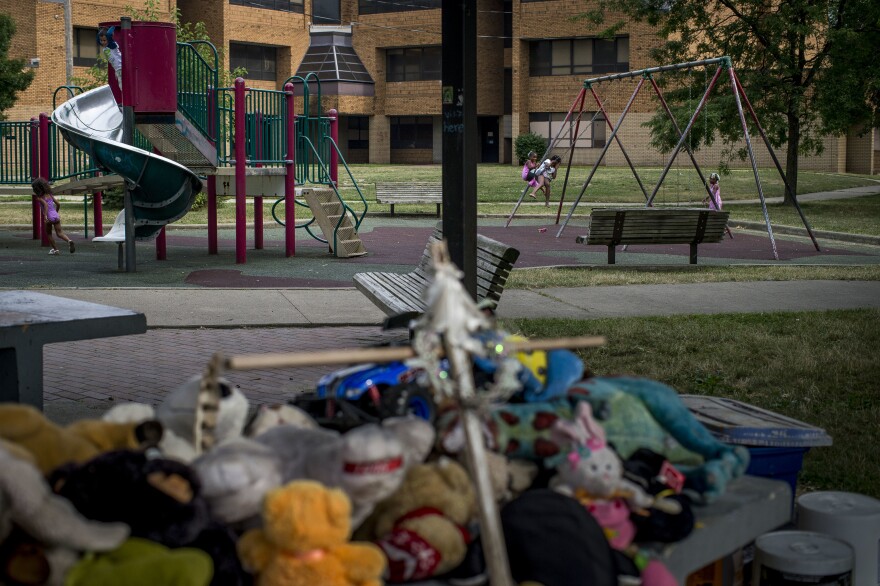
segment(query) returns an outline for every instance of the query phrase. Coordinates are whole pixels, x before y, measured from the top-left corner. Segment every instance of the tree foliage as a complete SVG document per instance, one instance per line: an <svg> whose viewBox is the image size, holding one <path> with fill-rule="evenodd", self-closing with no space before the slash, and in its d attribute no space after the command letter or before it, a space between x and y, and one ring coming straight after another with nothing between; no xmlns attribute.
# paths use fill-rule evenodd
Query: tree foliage
<svg viewBox="0 0 880 586"><path fill-rule="evenodd" d="M5 120L4 112L13 106L17 98L17 94L27 89L33 80L35 71L25 69L26 64L24 59L10 59L8 55L12 38L16 30L15 23L10 14L0 13L0 121Z"/></svg>
<svg viewBox="0 0 880 586"><path fill-rule="evenodd" d="M548 145L547 139L538 134L530 132L529 133L521 134L516 138L514 145L515 153L520 165L524 164L528 157L530 151L538 152L539 157L543 155Z"/></svg>
<svg viewBox="0 0 880 586"><path fill-rule="evenodd" d="M650 53L656 64L679 63L726 55L731 57L736 71L774 148L787 144L786 175L795 189L799 155L822 153L824 133L840 134L857 125L880 125L875 113L880 103L880 66L876 55L880 54L880 2L869 0L600 0L600 8L580 18L607 26L606 34L618 29L622 21L609 23L605 20L612 10L654 26L660 42ZM694 125L693 147L712 143L717 135L727 146L742 139L742 128L726 70L710 97L709 108ZM683 130L714 71L692 70L656 76ZM654 145L668 152L678 140L665 112L659 111L649 123ZM728 148L725 153L745 157L745 151Z"/></svg>

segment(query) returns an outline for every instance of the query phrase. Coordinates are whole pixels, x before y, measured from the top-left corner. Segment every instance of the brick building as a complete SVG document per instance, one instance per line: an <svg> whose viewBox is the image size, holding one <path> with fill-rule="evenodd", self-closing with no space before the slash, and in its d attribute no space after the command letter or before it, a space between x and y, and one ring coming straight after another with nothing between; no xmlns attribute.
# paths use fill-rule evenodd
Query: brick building
<svg viewBox="0 0 880 586"><path fill-rule="evenodd" d="M178 8L184 22L204 22L212 41L221 51L224 68L246 67L249 87L280 89L291 76L317 72L322 81L323 109L336 108L340 113L340 144L348 161L380 163L439 163L441 152L440 113L440 0L156 0L163 17ZM511 163L513 138L530 130L552 137L586 78L658 65L647 57L654 36L646 24L635 23L625 26L612 41L598 38L599 26L566 18L588 9L589 0L476 0L478 12L477 70L478 122L481 162ZM39 60L35 81L7 114L11 120L21 120L51 109L53 91L65 82L65 43L63 5L56 0L0 0L0 8L13 16L19 29L11 46L11 56ZM802 159L801 168L880 174L880 135L851 133L847 136L826 138L824 154ZM133 0L72 0L74 74L79 74L94 61L97 23L118 18ZM648 130L641 126L659 106L647 87L637 99L619 135L637 165L662 165L667 159L649 146ZM573 154L576 163L593 163L610 132L601 116L581 134ZM623 81L597 86L611 119L616 121L635 85ZM697 156L708 168L718 165L722 146L702 149ZM621 151L612 145L605 160L608 165L625 165ZM760 166L772 164L762 148L757 149ZM591 118L596 108L589 98L586 106Z"/></svg>

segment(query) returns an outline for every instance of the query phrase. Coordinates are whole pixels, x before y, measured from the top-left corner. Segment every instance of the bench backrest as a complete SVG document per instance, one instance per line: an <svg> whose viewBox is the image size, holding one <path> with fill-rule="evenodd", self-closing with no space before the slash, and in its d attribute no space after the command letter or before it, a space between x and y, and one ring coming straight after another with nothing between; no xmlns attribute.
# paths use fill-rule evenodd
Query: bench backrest
<svg viewBox="0 0 880 586"><path fill-rule="evenodd" d="M716 211L703 208L598 208L592 210L587 244L596 244L607 245L621 243L696 243L721 241L729 216L729 211Z"/></svg>
<svg viewBox="0 0 880 586"><path fill-rule="evenodd" d="M478 234L477 239L477 300L489 299L497 302L500 297L513 266L520 254L518 250L500 242ZM430 237L415 272L422 275L427 281L432 273L430 252L431 245L443 238L441 229L437 227Z"/></svg>
<svg viewBox="0 0 880 586"><path fill-rule="evenodd" d="M377 182L375 183L377 197L397 196L442 196L442 184L437 182Z"/></svg>

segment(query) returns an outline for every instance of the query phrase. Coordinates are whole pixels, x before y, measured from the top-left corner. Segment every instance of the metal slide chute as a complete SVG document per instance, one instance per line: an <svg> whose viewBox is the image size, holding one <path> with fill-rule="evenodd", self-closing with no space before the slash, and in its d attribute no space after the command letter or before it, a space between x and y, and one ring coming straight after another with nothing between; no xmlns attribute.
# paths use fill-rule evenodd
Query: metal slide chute
<svg viewBox="0 0 880 586"><path fill-rule="evenodd" d="M136 239L148 239L156 236L164 225L178 220L188 212L196 196L202 190L202 182L191 170L167 158L122 142L123 117L109 86L106 85L71 98L52 113L52 119L68 142L75 147L89 154L98 167L124 178L131 192L135 225Z"/></svg>

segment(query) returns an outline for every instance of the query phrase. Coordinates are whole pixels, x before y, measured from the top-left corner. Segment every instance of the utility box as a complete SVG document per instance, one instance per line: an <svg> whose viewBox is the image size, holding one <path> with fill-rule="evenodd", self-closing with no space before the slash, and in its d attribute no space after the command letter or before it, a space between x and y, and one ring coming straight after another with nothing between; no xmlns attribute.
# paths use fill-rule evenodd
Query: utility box
<svg viewBox="0 0 880 586"><path fill-rule="evenodd" d="M177 109L177 53L176 28L174 23L133 21L129 30L122 30L119 22L110 22L100 23L102 27L116 26L113 37L120 47L122 62L122 87L121 92L112 67L108 67L108 82L119 105L132 107L135 114L148 115L174 114Z"/></svg>

